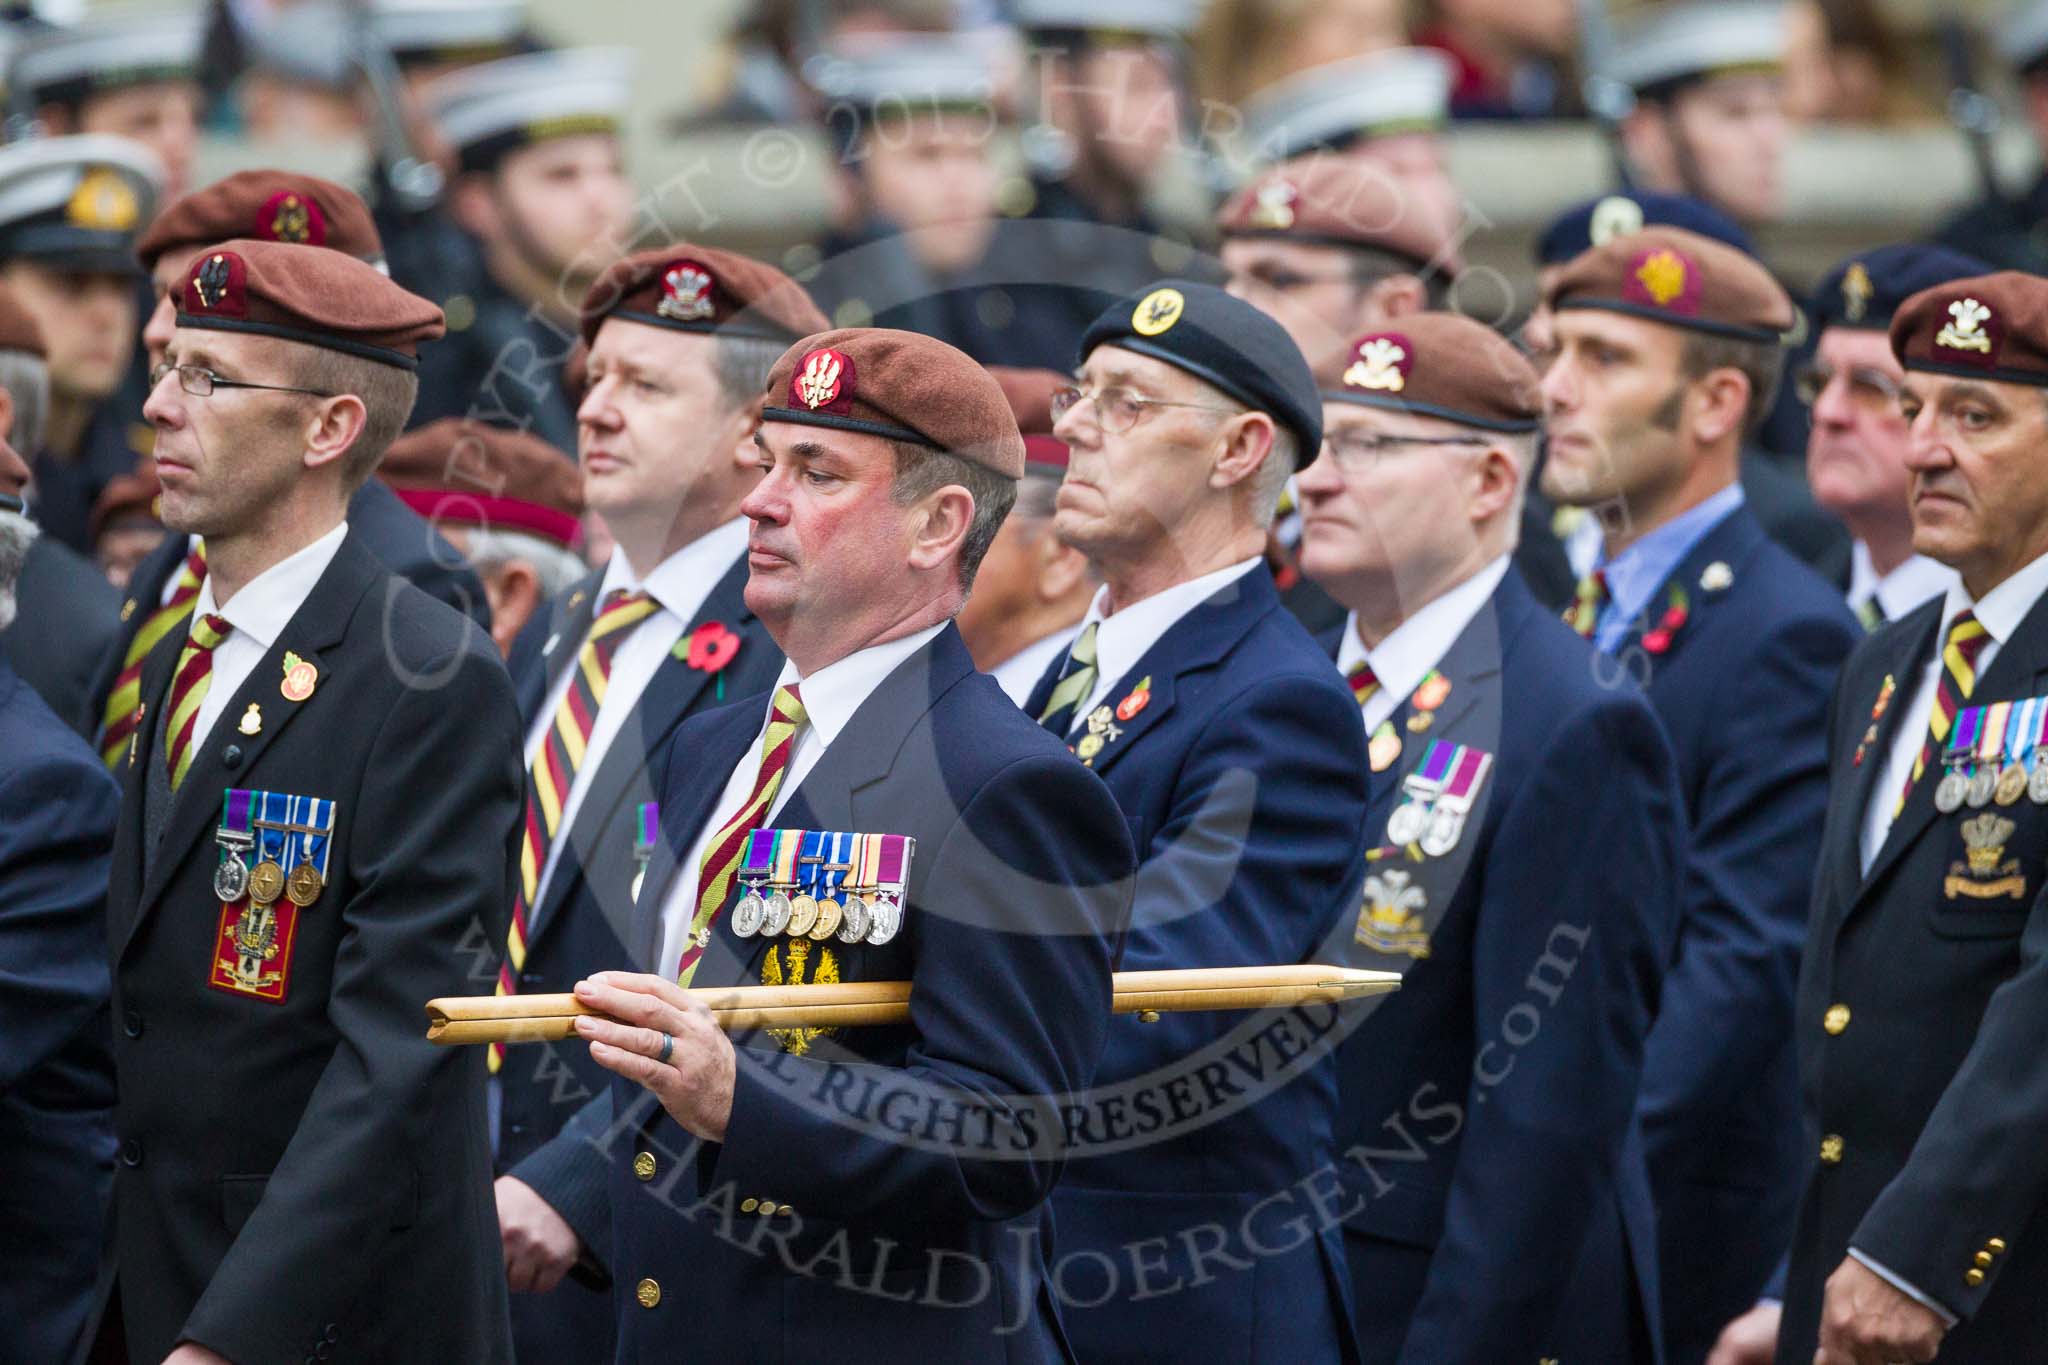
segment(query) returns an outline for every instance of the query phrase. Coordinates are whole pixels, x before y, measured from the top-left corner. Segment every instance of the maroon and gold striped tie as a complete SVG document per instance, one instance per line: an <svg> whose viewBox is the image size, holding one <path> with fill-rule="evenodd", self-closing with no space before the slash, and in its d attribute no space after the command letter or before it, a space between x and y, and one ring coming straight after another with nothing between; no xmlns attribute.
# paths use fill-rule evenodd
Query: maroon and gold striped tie
<svg viewBox="0 0 2048 1365"><path fill-rule="evenodd" d="M575 664L570 683L529 771L518 870L505 962L501 964L496 995L516 994L516 974L524 969L528 921L553 839L557 836L566 803L605 697L614 654L633 628L658 608L648 594L617 589L608 594L591 626ZM492 1044L488 1054L488 1069L494 1074L503 1065L503 1044Z"/></svg>
<svg viewBox="0 0 2048 1365"><path fill-rule="evenodd" d="M194 618L186 645L181 653L174 674L164 721L166 761L170 790L176 792L193 759L197 715L210 689L213 651L233 633L233 626L226 618L210 613Z"/></svg>
<svg viewBox="0 0 2048 1365"><path fill-rule="evenodd" d="M108 768L117 770L124 760L137 722L142 668L150 650L168 633L181 626L190 614L206 573L203 544L193 548L179 569L170 598L151 615L132 640L104 707L99 749Z"/></svg>
<svg viewBox="0 0 2048 1365"><path fill-rule="evenodd" d="M1962 703L1968 700L1974 689L1976 660L1991 638L1971 609L1957 614L1947 633L1941 657L1943 664L1929 718L1929 731L1893 811L1895 819L1928 766L1934 763L1947 739Z"/></svg>
<svg viewBox="0 0 2048 1365"><path fill-rule="evenodd" d="M1600 615L1608 600L1608 591L1604 571L1596 569L1580 580L1575 590L1573 601L1564 614L1564 622L1583 638L1591 638L1595 633Z"/></svg>
<svg viewBox="0 0 2048 1365"><path fill-rule="evenodd" d="M1362 708L1380 688L1380 683L1369 663L1361 662L1352 669L1346 677L1357 702Z"/></svg>

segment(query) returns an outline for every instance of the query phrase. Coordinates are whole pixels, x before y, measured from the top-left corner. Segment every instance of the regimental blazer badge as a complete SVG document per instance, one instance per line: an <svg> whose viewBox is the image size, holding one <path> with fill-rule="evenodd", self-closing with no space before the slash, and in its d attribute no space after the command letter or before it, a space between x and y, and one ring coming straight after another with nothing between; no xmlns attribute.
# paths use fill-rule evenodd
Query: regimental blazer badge
<svg viewBox="0 0 2048 1365"><path fill-rule="evenodd" d="M829 946L815 946L808 937L797 937L784 944L772 944L761 966L760 979L764 986L832 984L840 980L838 959ZM768 1030L786 1052L799 1056L807 1054L817 1039L837 1034L838 1027L794 1028ZM778 954L786 947L786 960Z"/></svg>
<svg viewBox="0 0 2048 1365"><path fill-rule="evenodd" d="M2027 888L2019 860L2005 858L2005 848L2017 826L2011 819L1987 811L1960 823L1966 846L1964 862L1951 864L1949 875L1943 880L1946 899L2024 899Z"/></svg>
<svg viewBox="0 0 2048 1365"><path fill-rule="evenodd" d="M1357 943L1384 954L1405 954L1418 960L1430 956L1429 933L1423 917L1427 910L1427 895L1423 888L1413 883L1410 871L1389 867L1367 877L1354 936Z"/></svg>
<svg viewBox="0 0 2048 1365"><path fill-rule="evenodd" d="M276 1003L286 1000L298 917L317 903L325 890L336 803L312 797L231 788L224 793L222 819L215 835L218 852L213 888L222 909L207 983L217 990Z"/></svg>

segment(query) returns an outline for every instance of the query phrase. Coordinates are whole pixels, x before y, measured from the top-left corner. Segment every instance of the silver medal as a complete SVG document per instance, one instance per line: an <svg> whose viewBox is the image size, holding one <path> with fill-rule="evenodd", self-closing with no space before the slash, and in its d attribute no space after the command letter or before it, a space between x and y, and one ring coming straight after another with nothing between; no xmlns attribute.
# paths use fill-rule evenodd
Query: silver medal
<svg viewBox="0 0 2048 1365"><path fill-rule="evenodd" d="M765 903L758 893L750 889L734 906L731 917L731 926L736 936L744 938L753 936L761 929L765 914Z"/></svg>
<svg viewBox="0 0 2048 1365"><path fill-rule="evenodd" d="M1938 811L1943 814L1951 813L1960 808L1964 801L1969 783L1959 771L1951 769L1944 774L1937 786L1935 796L1935 804Z"/></svg>
<svg viewBox="0 0 2048 1365"><path fill-rule="evenodd" d="M1404 847L1419 838L1427 827L1430 808L1419 801L1407 800L1389 816L1386 832L1387 843Z"/></svg>
<svg viewBox="0 0 2048 1365"><path fill-rule="evenodd" d="M761 930L763 935L769 937L780 936L788 925L793 911L792 903L785 893L778 891L768 897L765 903L765 916Z"/></svg>
<svg viewBox="0 0 2048 1365"><path fill-rule="evenodd" d="M871 918L867 902L861 896L848 895L844 903L842 920L835 937L843 944L855 944L864 940L871 926Z"/></svg>
<svg viewBox="0 0 2048 1365"><path fill-rule="evenodd" d="M1439 809L1434 811L1420 840L1421 847L1425 854L1434 857L1441 857L1454 849L1461 838L1465 820L1463 813L1452 809Z"/></svg>
<svg viewBox="0 0 2048 1365"><path fill-rule="evenodd" d="M1985 764L1972 773L1969 779L1966 800L1972 808L1979 808L1988 804L1995 790L1997 776L1993 764Z"/></svg>
<svg viewBox="0 0 2048 1365"><path fill-rule="evenodd" d="M213 885L218 899L225 903L232 903L241 900L246 893L248 885L248 868L237 853L231 853L217 865Z"/></svg>
<svg viewBox="0 0 2048 1365"><path fill-rule="evenodd" d="M895 937L901 926L902 910L894 897L884 894L876 899L872 907L872 922L866 940L869 944L877 946L885 945Z"/></svg>
<svg viewBox="0 0 2048 1365"><path fill-rule="evenodd" d="M2037 804L2048 804L2048 756L2037 755L2028 783L2028 797Z"/></svg>

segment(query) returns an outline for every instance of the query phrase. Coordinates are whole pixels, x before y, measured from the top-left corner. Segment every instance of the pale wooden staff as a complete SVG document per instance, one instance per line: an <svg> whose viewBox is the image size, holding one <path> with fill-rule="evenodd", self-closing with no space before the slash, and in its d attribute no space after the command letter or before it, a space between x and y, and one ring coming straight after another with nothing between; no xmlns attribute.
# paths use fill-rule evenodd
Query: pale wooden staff
<svg viewBox="0 0 2048 1365"><path fill-rule="evenodd" d="M1221 1010L1245 1011L1338 1002L1391 992L1399 987L1399 974L1312 964L1213 968L1118 972L1114 975L1112 1011L1149 1019L1166 1012ZM910 983L898 981L690 989L686 993L709 1008L719 1026L728 1031L773 1028L813 1028L899 1024L909 1019ZM572 1036L576 1017L590 1012L570 993L440 998L427 1002L428 1040L445 1045L550 1041Z"/></svg>

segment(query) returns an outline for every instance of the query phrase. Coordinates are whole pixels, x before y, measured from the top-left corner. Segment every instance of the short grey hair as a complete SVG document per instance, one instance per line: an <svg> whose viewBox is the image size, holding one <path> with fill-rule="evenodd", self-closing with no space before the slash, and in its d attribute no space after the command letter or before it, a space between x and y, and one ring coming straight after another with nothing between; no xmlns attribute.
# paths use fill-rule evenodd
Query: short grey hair
<svg viewBox="0 0 2048 1365"><path fill-rule="evenodd" d="M4 630L13 623L17 613L17 586L31 545L39 533L37 525L24 514L0 510L0 630Z"/></svg>
<svg viewBox="0 0 2048 1365"><path fill-rule="evenodd" d="M959 578L963 592L971 589L980 565L1015 502L1019 480L1003 475L980 462L906 441L891 441L895 456L895 473L890 492L892 503L906 508L941 488L954 485L964 487L973 498L973 517L959 552Z"/></svg>
<svg viewBox="0 0 2048 1365"><path fill-rule="evenodd" d="M477 526L466 529L467 559L480 572L501 567L516 561L524 561L532 566L540 580L543 594L550 598L556 597L589 572L588 566L573 551L528 532L492 527Z"/></svg>
<svg viewBox="0 0 2048 1365"><path fill-rule="evenodd" d="M29 351L0 350L0 385L10 396L13 407L13 423L8 438L13 446L30 458L42 449L49 405L49 377L47 362Z"/></svg>
<svg viewBox="0 0 2048 1365"><path fill-rule="evenodd" d="M785 343L765 338L714 333L714 370L721 394L731 410L762 398L771 370L788 348Z"/></svg>
<svg viewBox="0 0 2048 1365"><path fill-rule="evenodd" d="M1253 503L1252 510L1255 523L1261 530L1270 529L1276 517L1279 502L1288 480L1300 464L1300 439L1293 430L1276 422L1271 446L1265 459L1254 476L1251 492Z"/></svg>

